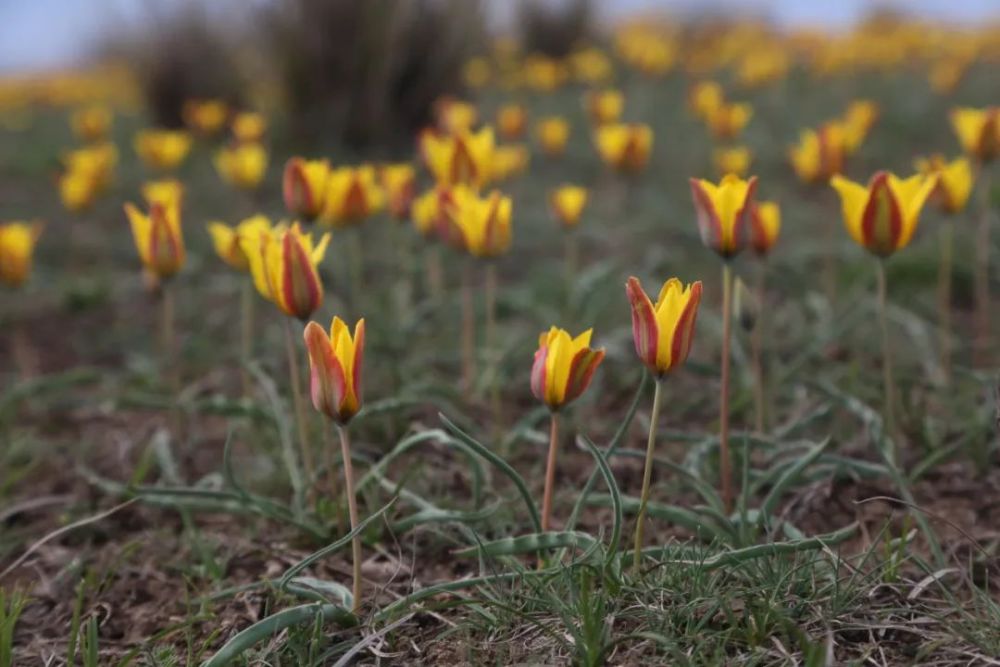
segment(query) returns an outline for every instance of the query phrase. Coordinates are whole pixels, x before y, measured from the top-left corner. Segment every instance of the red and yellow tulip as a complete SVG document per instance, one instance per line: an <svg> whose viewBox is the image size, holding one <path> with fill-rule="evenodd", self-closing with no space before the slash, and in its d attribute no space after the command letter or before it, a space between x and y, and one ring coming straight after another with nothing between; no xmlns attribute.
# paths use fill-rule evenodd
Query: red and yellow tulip
<svg viewBox="0 0 1000 667"><path fill-rule="evenodd" d="M268 164L268 157L267 150L259 143L242 142L229 147L222 148L215 154L215 168L224 181L237 188L245 190L254 190L264 178Z"/></svg>
<svg viewBox="0 0 1000 667"><path fill-rule="evenodd" d="M1000 107L989 107L981 109L969 108L955 108L950 115L950 120L964 152L982 162L989 162L1000 154Z"/></svg>
<svg viewBox="0 0 1000 667"><path fill-rule="evenodd" d="M267 131L268 124L265 116L258 112L244 111L236 114L233 118L231 125L231 129L233 136L238 142L245 143L253 143L260 142L264 137Z"/></svg>
<svg viewBox="0 0 1000 667"><path fill-rule="evenodd" d="M339 424L347 424L360 409L362 401L362 367L365 337L365 323L363 318L356 323L353 336L345 323L338 317L334 317L328 334L317 322L308 322L303 333L309 359L311 379L311 396L315 409Z"/></svg>
<svg viewBox="0 0 1000 667"><path fill-rule="evenodd" d="M744 180L734 175L727 175L716 185L706 180L690 179L692 195L697 215L698 226L703 243L724 258L732 257L742 250L747 240L747 230L752 210L757 181L756 177Z"/></svg>
<svg viewBox="0 0 1000 667"><path fill-rule="evenodd" d="M817 130L802 130L798 144L789 150L789 159L799 179L806 183L815 184L828 182L830 178L842 170L846 151L844 128L840 123L826 123Z"/></svg>
<svg viewBox="0 0 1000 667"><path fill-rule="evenodd" d="M159 170L171 170L180 165L189 153L192 141L190 135L182 130L150 129L137 132L133 143L136 153L148 168Z"/></svg>
<svg viewBox="0 0 1000 667"><path fill-rule="evenodd" d="M633 335L636 352L641 361L659 378L684 363L687 358L693 338L698 309L702 292L702 283L698 281L685 286L675 277L664 282L655 305L648 297L637 278L631 276L626 283L626 292L631 305Z"/></svg>
<svg viewBox="0 0 1000 667"><path fill-rule="evenodd" d="M767 201L754 202L750 219L750 246L758 256L764 256L768 254L779 236L781 224L781 214L779 205L775 202Z"/></svg>
<svg viewBox="0 0 1000 667"><path fill-rule="evenodd" d="M902 180L892 173L881 171L873 175L867 186L836 175L831 181L831 185L840 195L844 222L852 238L860 245L879 257L886 257L903 248L910 242L919 220L919 215L924 204L937 185L936 176L927 177L918 174Z"/></svg>
<svg viewBox="0 0 1000 667"><path fill-rule="evenodd" d="M562 185L551 193L549 200L551 209L559 222L565 227L575 227L579 222L588 199L588 192L586 188L573 185Z"/></svg>
<svg viewBox="0 0 1000 667"><path fill-rule="evenodd" d="M411 213L411 208L415 197L416 179L416 173L412 164L405 163L383 165L379 170L380 182L386 198L388 210L395 219L402 221L408 219Z"/></svg>
<svg viewBox="0 0 1000 667"><path fill-rule="evenodd" d="M283 174L283 197L286 210L294 216L310 221L314 220L323 210L330 168L328 160L309 160L299 157L292 157L286 163Z"/></svg>
<svg viewBox="0 0 1000 667"><path fill-rule="evenodd" d="M595 141L599 155L605 163L620 171L629 172L639 172L646 166L652 149L653 139L652 129L646 124L605 124L595 129Z"/></svg>
<svg viewBox="0 0 1000 667"><path fill-rule="evenodd" d="M494 190L487 197L481 197L467 188L454 188L445 206L454 232L448 232L445 241L452 240L475 257L486 258L499 256L508 250L512 241L511 225L512 203L511 199Z"/></svg>
<svg viewBox="0 0 1000 667"><path fill-rule="evenodd" d="M574 338L565 330L554 326L548 332L540 333L538 349L535 354L531 377L531 389L534 396L555 412L581 395L589 385L594 373L605 356L605 349L592 349L590 345L592 328Z"/></svg>
<svg viewBox="0 0 1000 667"><path fill-rule="evenodd" d="M311 234L303 233L297 222L290 227L280 225L270 229L258 229L239 240L246 255L255 286L262 296L273 303L284 313L304 321L323 303L323 287L317 268L325 253L330 237L327 232L314 247Z"/></svg>
<svg viewBox="0 0 1000 667"><path fill-rule="evenodd" d="M0 282L11 287L19 287L27 280L31 271L35 246L43 230L43 224L38 222L11 222L0 225Z"/></svg>
<svg viewBox="0 0 1000 667"><path fill-rule="evenodd" d="M244 239L255 239L261 231L266 232L270 230L270 222L264 215L256 215L239 222L236 226L231 227L221 222L209 222L207 228L213 241L214 248L217 254L226 264L239 271L249 271L250 265L243 243Z"/></svg>
<svg viewBox="0 0 1000 667"><path fill-rule="evenodd" d="M937 185L931 196L932 200L946 213L953 214L960 212L965 208L971 193L973 185L973 172L971 164L967 158L961 157L948 162L940 155L934 155L925 159L917 159L916 164L917 171L926 177L937 178Z"/></svg>
<svg viewBox="0 0 1000 667"><path fill-rule="evenodd" d="M143 212L131 203L125 203L124 209L131 226L136 247L143 265L149 273L162 280L172 277L182 268L185 260L185 250L181 226L181 196L173 187L162 184L151 184L144 193L148 202L148 213Z"/></svg>
<svg viewBox="0 0 1000 667"><path fill-rule="evenodd" d="M461 132L453 136L424 132L421 137L421 149L428 167L439 184L444 185L464 184L476 188L481 188L492 179L491 170L495 145L494 136L492 128L486 127L475 133Z"/></svg>
<svg viewBox="0 0 1000 667"><path fill-rule="evenodd" d="M739 135L750 120L753 113L751 105L744 103L723 103L717 107L707 112L705 120L714 137L718 139L732 139Z"/></svg>
<svg viewBox="0 0 1000 667"><path fill-rule="evenodd" d="M322 223L336 228L340 228L359 223L381 209L384 204L384 195L378 184L376 170L372 165L364 165L357 167L342 167L331 170L326 183L322 209L318 218Z"/></svg>

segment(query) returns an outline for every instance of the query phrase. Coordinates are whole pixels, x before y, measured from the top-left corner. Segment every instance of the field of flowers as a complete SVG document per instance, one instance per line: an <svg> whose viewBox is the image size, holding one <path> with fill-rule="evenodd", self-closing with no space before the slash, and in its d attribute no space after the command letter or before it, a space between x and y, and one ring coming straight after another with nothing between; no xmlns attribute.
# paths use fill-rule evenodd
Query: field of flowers
<svg viewBox="0 0 1000 667"><path fill-rule="evenodd" d="M182 127L156 127L139 104L134 72L118 67L0 80L0 667L31 665L663 664L1000 665L1000 445L995 251L1000 149L1000 32L881 17L845 33L785 32L752 22L682 26L651 21L624 23L606 38L559 58L530 53L502 38L464 64L462 87L435 102L429 123L399 149L350 147L331 134L303 136L279 104L251 105L210 98L185 100Z"/></svg>

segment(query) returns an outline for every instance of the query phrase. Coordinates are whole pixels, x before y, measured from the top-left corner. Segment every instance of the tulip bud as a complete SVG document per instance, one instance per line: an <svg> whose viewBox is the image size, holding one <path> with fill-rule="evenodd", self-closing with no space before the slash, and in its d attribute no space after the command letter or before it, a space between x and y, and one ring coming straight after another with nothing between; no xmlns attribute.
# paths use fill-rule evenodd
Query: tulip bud
<svg viewBox="0 0 1000 667"><path fill-rule="evenodd" d="M365 333L365 325L363 317L356 323L353 337L344 322L338 317L333 317L329 337L321 326L314 322L309 322L304 329L304 338L309 357L311 378L310 386L312 400L315 408L339 424L346 424L361 408L361 378Z"/></svg>
<svg viewBox="0 0 1000 667"><path fill-rule="evenodd" d="M604 348L594 350L590 346L592 330L588 330L574 338L565 330L553 326L548 332L541 332L539 340L539 348L536 352L531 375L531 389L536 398L543 402L552 410L556 410L578 397L588 387L593 375L605 356Z"/></svg>

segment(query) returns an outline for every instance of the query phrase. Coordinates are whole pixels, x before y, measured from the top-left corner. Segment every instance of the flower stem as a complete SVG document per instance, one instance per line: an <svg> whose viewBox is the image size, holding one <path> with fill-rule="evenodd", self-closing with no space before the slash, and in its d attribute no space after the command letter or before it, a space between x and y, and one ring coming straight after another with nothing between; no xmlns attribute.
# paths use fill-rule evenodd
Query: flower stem
<svg viewBox="0 0 1000 667"><path fill-rule="evenodd" d="M485 333L486 343L487 361L489 368L491 409L493 417L494 428L498 430L501 419L501 403L499 375L499 360L500 354L497 348L496 322L497 271L495 261L487 261L485 280L486 329Z"/></svg>
<svg viewBox="0 0 1000 667"><path fill-rule="evenodd" d="M343 460L345 483L345 490L347 498L351 531L355 530L359 522L354 486L353 468L350 450L350 443L347 429L345 425L338 425ZM355 535L352 540L352 565L353 579L352 594L353 600L352 613L357 614L360 608L361 592L361 562L362 556L360 535Z"/></svg>
<svg viewBox="0 0 1000 667"><path fill-rule="evenodd" d="M462 335L461 348L463 371L463 386L466 391L470 391L474 385L475 367L474 332L475 328L474 317L474 304L472 290L472 263L467 257L463 265L462 280Z"/></svg>
<svg viewBox="0 0 1000 667"><path fill-rule="evenodd" d="M648 436L642 487L635 531L633 569L637 574L641 563L641 551L643 543L644 523L649 496L657 427L661 405L662 381L659 377L655 383L654 397Z"/></svg>
<svg viewBox="0 0 1000 667"><path fill-rule="evenodd" d="M733 493L731 475L731 465L729 445L729 416L730 360L730 353L732 322L732 298L733 280L731 268L728 262L724 262L722 271L723 289L723 318L720 402L720 482L723 505L727 513L731 511L733 506Z"/></svg>
<svg viewBox="0 0 1000 667"><path fill-rule="evenodd" d="M303 399L302 394L298 359L296 352L292 322L291 318L285 318L285 333L290 382L292 387L293 405L299 438L300 452L302 459L306 481L306 494L311 495L315 469L310 448L308 442Z"/></svg>
<svg viewBox="0 0 1000 667"><path fill-rule="evenodd" d="M751 335L751 346L754 381L755 431L759 434L764 434L766 430L766 390L764 377L763 356L763 329L766 318L758 314ZM757 264L756 271L756 294L757 306L761 314L765 311L764 300L766 296L765 282L766 266L766 260L762 258Z"/></svg>
<svg viewBox="0 0 1000 667"><path fill-rule="evenodd" d="M887 282L884 259L877 259L877 278L879 321L881 332L884 396L884 433L889 435L895 444L894 396L895 392L892 369L891 350L887 319ZM894 443L893 450L889 454L893 462L897 461Z"/></svg>
<svg viewBox="0 0 1000 667"><path fill-rule="evenodd" d="M951 308L952 272L954 237L954 222L948 219L941 229L941 254L939 274L939 311L940 362L943 382L947 387L951 379Z"/></svg>
<svg viewBox="0 0 1000 667"><path fill-rule="evenodd" d="M352 309L356 311L359 307L361 296L364 268L363 248L361 232L361 226L359 225L347 233L349 246L348 249L349 258L348 263L350 288L351 304Z"/></svg>
<svg viewBox="0 0 1000 667"><path fill-rule="evenodd" d="M551 412L549 452L548 453L543 500L541 522L541 527L543 532L548 531L550 527L550 520L555 471L559 437L558 432L558 412Z"/></svg>
<svg viewBox="0 0 1000 667"><path fill-rule="evenodd" d="M439 301L443 291L443 271L441 263L440 248L437 244L428 244L424 251L425 271L426 289L433 300Z"/></svg>
<svg viewBox="0 0 1000 667"><path fill-rule="evenodd" d="M567 304L572 295L573 289L575 283L579 258L579 242L577 229L565 229L565 265L567 285Z"/></svg>
<svg viewBox="0 0 1000 667"><path fill-rule="evenodd" d="M161 357L162 368L172 394L172 398L176 400L179 389L179 378L176 371L175 346L175 309L173 287L169 281L165 281L162 286L161 313L162 359Z"/></svg>
<svg viewBox="0 0 1000 667"><path fill-rule="evenodd" d="M991 324L990 319L989 258L990 230L990 170L984 163L979 170L981 205L981 215L977 231L975 285L975 330L973 348L975 365L981 367L989 363L988 350Z"/></svg>
<svg viewBox="0 0 1000 667"><path fill-rule="evenodd" d="M248 366L252 359L253 351L254 319L254 288L252 282L248 279L243 279L241 289L241 349L242 379L243 393L245 397L249 398L252 387Z"/></svg>

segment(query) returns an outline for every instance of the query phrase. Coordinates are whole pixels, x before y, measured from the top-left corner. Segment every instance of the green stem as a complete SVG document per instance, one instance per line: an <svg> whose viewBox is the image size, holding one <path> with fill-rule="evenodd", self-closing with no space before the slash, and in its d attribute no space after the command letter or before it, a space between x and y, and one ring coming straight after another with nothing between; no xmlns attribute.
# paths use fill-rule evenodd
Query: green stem
<svg viewBox="0 0 1000 667"><path fill-rule="evenodd" d="M290 381L292 387L293 405L299 438L300 452L302 459L306 481L306 495L311 496L313 486L315 470L311 451L309 447L300 377L299 365L296 350L291 318L285 318L285 327L286 348Z"/></svg>
<svg viewBox="0 0 1000 667"><path fill-rule="evenodd" d="M941 256L939 274L939 316L940 360L943 383L947 386L951 379L951 304L953 251L954 241L954 224L953 220L947 220L941 230Z"/></svg>
<svg viewBox="0 0 1000 667"><path fill-rule="evenodd" d="M765 312L765 304L766 292L765 285L766 259L761 258L756 267L756 296L758 312L751 336L751 346L754 381L755 429L758 434L764 434L766 430L766 390L764 378L763 349L762 351L764 336L763 329L767 317L760 316Z"/></svg>
<svg viewBox="0 0 1000 667"><path fill-rule="evenodd" d="M501 421L501 403L499 375L499 351L497 347L496 324L497 272L495 261L489 260L486 267L485 286L486 330L485 334L486 342L487 362L489 369L491 407L493 416L494 430L498 429Z"/></svg>
<svg viewBox="0 0 1000 667"><path fill-rule="evenodd" d="M241 353L240 357L242 368L242 381L244 397L250 398L252 387L248 366L252 360L253 352L254 320L254 288L252 282L248 279L243 279L241 289Z"/></svg>
<svg viewBox="0 0 1000 667"><path fill-rule="evenodd" d="M474 311L474 305L472 289L472 266L470 258L465 258L463 265L462 278L462 315L461 313L462 323L461 327L462 333L461 346L463 387L467 392L473 388L475 376L475 355L474 338L475 334Z"/></svg>
<svg viewBox="0 0 1000 667"><path fill-rule="evenodd" d="M723 284L723 318L720 401L720 479L721 493L724 507L727 513L731 511L733 506L733 494L731 474L731 464L729 444L729 417L730 361L730 354L732 323L732 299L733 279L730 264L726 260L723 264L722 276Z"/></svg>
<svg viewBox="0 0 1000 667"><path fill-rule="evenodd" d="M347 498L351 531L355 530L359 522L357 506L355 494L353 468L350 450L350 443L346 425L338 425L344 469L345 487ZM352 567L353 579L352 594L353 600L352 613L357 614L360 608L362 582L361 577L362 552L361 547L361 535L355 535L352 539Z"/></svg>
<svg viewBox="0 0 1000 667"><path fill-rule="evenodd" d="M657 428L661 406L662 379L656 378L653 405L650 419L642 487L636 525L634 544L634 553L633 570L638 573L641 563L644 529L644 523L650 491L651 476L653 464Z"/></svg>
<svg viewBox="0 0 1000 667"><path fill-rule="evenodd" d="M975 294L975 316L974 359L976 366L981 367L989 363L988 352L990 345L990 327L989 249L990 239L990 171L984 163L979 169L981 205L981 214L977 232L976 249Z"/></svg>
<svg viewBox="0 0 1000 667"><path fill-rule="evenodd" d="M895 391L892 368L891 349L887 318L887 282L884 259L877 259L877 279L879 322L881 333L884 394L884 427L883 432L896 441L894 413ZM892 450L889 454L894 464L897 460L896 452ZM894 443L893 450L897 449Z"/></svg>

